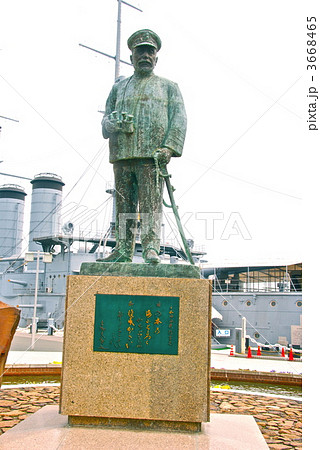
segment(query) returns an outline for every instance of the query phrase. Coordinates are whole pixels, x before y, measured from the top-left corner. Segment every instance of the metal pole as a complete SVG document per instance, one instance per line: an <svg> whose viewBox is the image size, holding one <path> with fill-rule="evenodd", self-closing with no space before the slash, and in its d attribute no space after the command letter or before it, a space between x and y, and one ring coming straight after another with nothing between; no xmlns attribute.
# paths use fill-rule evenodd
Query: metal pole
<svg viewBox="0 0 320 450"><path fill-rule="evenodd" d="M118 0L118 8L117 27L117 34L116 47L115 66L115 80L119 77L120 73L120 55L121 35L121 7L122 3L121 0Z"/></svg>
<svg viewBox="0 0 320 450"><path fill-rule="evenodd" d="M245 347L246 329L246 318L244 317L242 317L242 321L241 338L241 354L245 354Z"/></svg>
<svg viewBox="0 0 320 450"><path fill-rule="evenodd" d="M35 341L36 327L36 317L37 303L38 289L39 269L40 251L37 251L37 257L36 270L35 287L34 306L33 312L32 327L32 334L31 345L30 350L34 350Z"/></svg>

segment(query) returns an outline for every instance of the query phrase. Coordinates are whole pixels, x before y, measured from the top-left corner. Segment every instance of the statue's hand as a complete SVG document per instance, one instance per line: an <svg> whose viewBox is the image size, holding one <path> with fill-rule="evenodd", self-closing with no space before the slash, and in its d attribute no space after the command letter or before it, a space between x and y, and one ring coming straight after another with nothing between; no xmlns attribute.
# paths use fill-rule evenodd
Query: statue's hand
<svg viewBox="0 0 320 450"><path fill-rule="evenodd" d="M121 127L121 121L119 121L118 115L116 111L115 111L102 119L102 127L110 134L120 131Z"/></svg>
<svg viewBox="0 0 320 450"><path fill-rule="evenodd" d="M166 148L159 148L161 149L157 149L154 153L154 157L158 162L159 166L166 166L170 161L172 155L172 151L170 149Z"/></svg>

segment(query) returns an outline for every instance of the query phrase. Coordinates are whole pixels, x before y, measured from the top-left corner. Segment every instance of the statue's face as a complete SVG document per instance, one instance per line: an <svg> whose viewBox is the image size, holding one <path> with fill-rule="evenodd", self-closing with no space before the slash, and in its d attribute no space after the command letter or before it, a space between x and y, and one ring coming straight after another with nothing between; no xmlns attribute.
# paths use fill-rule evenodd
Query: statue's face
<svg viewBox="0 0 320 450"><path fill-rule="evenodd" d="M142 45L133 49L132 55L130 57L132 63L136 72L140 74L144 75L148 74L152 72L158 60L157 55L157 50L153 46L149 45Z"/></svg>

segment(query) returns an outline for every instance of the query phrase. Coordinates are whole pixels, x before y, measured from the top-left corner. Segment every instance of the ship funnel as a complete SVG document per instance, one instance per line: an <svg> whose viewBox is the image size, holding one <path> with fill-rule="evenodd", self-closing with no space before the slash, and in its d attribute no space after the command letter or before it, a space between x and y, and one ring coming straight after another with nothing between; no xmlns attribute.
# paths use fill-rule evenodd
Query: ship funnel
<svg viewBox="0 0 320 450"><path fill-rule="evenodd" d="M32 194L30 220L29 245L29 250L34 251L39 250L39 245L33 241L34 238L39 237L51 236L60 233L61 227L61 215L62 189L64 185L60 176L50 173L40 173L31 181L32 187Z"/></svg>
<svg viewBox="0 0 320 450"><path fill-rule="evenodd" d="M8 257L20 254L22 250L23 230L24 208L26 194L23 188L14 184L7 184L0 186L0 257Z"/></svg>

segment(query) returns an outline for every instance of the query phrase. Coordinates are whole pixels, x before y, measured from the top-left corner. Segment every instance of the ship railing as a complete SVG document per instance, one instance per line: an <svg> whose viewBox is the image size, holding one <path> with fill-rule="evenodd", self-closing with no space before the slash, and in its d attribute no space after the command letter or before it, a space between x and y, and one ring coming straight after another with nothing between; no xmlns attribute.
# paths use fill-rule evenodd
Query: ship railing
<svg viewBox="0 0 320 450"><path fill-rule="evenodd" d="M217 278L212 280L213 290L220 292L231 292L254 293L285 293L302 292L301 283L298 279L300 287L292 283L284 284L278 281L274 282L263 282L249 283L249 284L237 281L221 279Z"/></svg>

